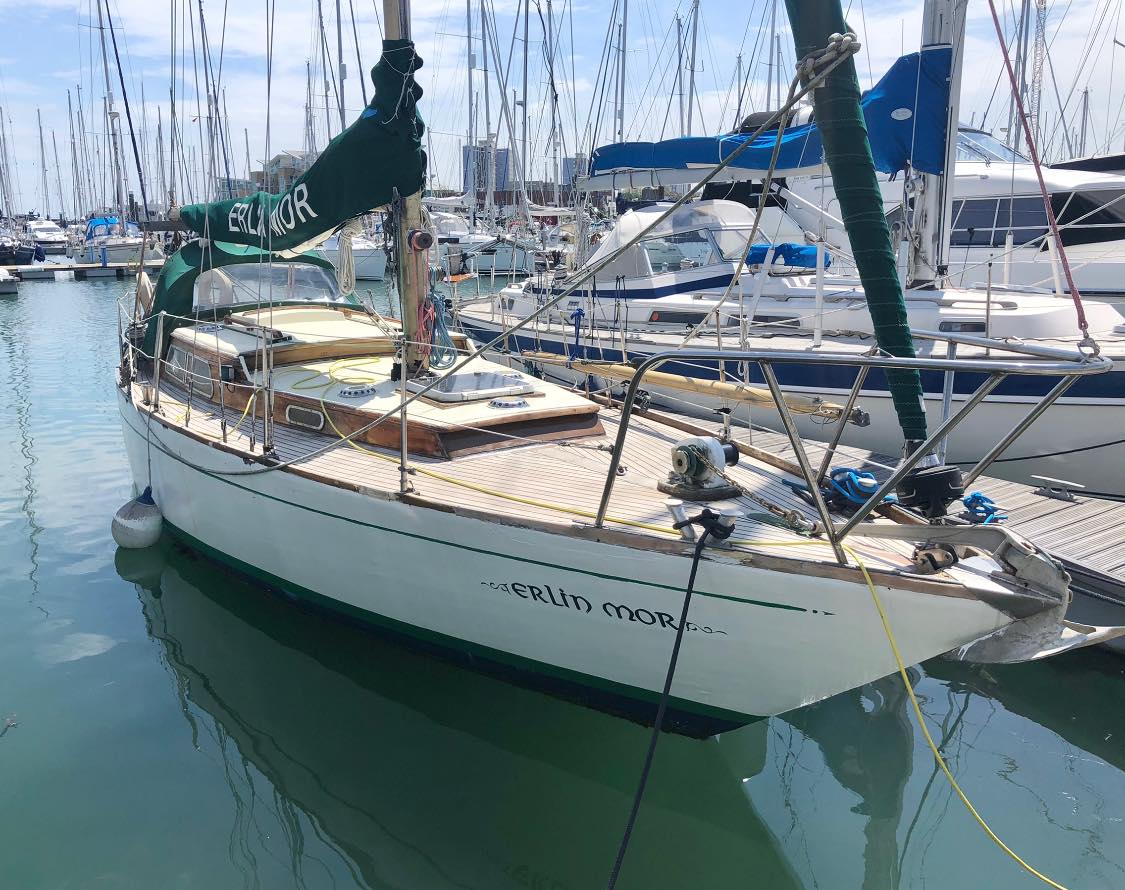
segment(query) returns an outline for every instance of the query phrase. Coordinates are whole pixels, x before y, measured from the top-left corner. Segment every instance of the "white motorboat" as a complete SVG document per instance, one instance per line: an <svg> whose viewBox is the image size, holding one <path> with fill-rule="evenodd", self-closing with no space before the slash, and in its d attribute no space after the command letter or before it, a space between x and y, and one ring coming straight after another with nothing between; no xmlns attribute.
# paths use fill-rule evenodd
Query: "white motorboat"
<svg viewBox="0 0 1125 890"><path fill-rule="evenodd" d="M162 259L164 255L160 245L153 239L146 239L137 224L129 221L122 225L119 217L113 216L91 217L87 222L81 250L82 261L97 264L137 262Z"/></svg>
<svg viewBox="0 0 1125 890"><path fill-rule="evenodd" d="M60 255L66 253L68 241L66 232L53 221L36 219L28 221L25 230L28 237L32 238L45 255Z"/></svg>
<svg viewBox="0 0 1125 890"><path fill-rule="evenodd" d="M0 268L0 295L10 295L17 294L20 281L6 269Z"/></svg>
<svg viewBox="0 0 1125 890"><path fill-rule="evenodd" d="M984 131L962 126L958 134L948 261L951 280L959 286L985 287L990 274L994 284L1069 292L1047 243L1048 221L1035 170L1030 161ZM1125 304L1125 176L1115 173L1043 166L1042 171L1077 286L1083 296ZM833 221L840 212L830 176L789 177L786 188L805 200L788 202L789 213L814 232L826 225L829 240L847 247L847 234ZM903 183L885 176L879 178L886 211L893 215L903 202ZM820 220L820 208L827 212L827 225Z"/></svg>
<svg viewBox="0 0 1125 890"><path fill-rule="evenodd" d="M352 235L352 253L356 280L383 280L385 275L387 255L383 244L366 235ZM340 257L340 234L337 233L328 238L319 248L320 253L339 269Z"/></svg>

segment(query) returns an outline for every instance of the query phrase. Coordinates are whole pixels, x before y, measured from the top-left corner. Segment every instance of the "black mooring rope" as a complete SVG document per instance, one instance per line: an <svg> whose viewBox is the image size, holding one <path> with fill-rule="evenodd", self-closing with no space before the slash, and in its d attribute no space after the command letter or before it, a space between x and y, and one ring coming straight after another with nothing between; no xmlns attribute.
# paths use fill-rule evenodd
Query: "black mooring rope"
<svg viewBox="0 0 1125 890"><path fill-rule="evenodd" d="M699 563L705 546L710 538L725 539L732 533L734 525L710 509L706 509L698 516L675 524L674 528L679 529L690 524L700 525L703 529L695 547L679 622L653 727L632 806L607 885L607 890L615 888L635 825L647 783L661 731L682 642Z"/></svg>

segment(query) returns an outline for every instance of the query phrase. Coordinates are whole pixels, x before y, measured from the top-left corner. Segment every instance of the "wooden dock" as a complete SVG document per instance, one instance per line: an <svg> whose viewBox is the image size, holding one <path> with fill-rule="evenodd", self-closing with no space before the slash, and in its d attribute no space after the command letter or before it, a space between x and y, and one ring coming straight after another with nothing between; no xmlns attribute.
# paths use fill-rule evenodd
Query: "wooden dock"
<svg viewBox="0 0 1125 890"><path fill-rule="evenodd" d="M136 276L139 267L136 262L107 263L66 262L62 263L45 262L31 265L22 265L0 266L22 281L39 280L55 280L57 273L71 273L76 280L105 277L121 279ZM149 272L159 271L163 264L163 259L144 261L143 268Z"/></svg>

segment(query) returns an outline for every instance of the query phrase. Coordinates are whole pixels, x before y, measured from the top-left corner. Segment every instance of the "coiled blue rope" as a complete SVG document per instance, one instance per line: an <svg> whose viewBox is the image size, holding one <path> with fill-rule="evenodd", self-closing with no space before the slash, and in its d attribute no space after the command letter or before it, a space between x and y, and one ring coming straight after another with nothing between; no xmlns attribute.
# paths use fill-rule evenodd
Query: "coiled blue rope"
<svg viewBox="0 0 1125 890"><path fill-rule="evenodd" d="M828 483L831 490L852 505L863 505L877 488L879 483L873 473L845 467L834 469L830 472ZM894 497L889 495L883 500L893 501Z"/></svg>
<svg viewBox="0 0 1125 890"><path fill-rule="evenodd" d="M1002 513L1000 508L991 499L977 490L962 499L969 519L974 522L981 524L997 523L1007 519L1007 515Z"/></svg>
<svg viewBox="0 0 1125 890"><path fill-rule="evenodd" d="M434 311L434 317L429 364L433 369L442 370L452 367L457 358L457 352L447 325L445 303L439 292L431 290L428 296Z"/></svg>

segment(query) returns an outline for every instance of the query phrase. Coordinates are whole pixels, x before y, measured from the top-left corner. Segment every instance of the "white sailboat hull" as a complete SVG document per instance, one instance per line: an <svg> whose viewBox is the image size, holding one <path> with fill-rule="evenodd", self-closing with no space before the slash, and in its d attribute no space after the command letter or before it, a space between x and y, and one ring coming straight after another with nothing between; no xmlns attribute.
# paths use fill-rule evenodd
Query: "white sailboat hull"
<svg viewBox="0 0 1125 890"><path fill-rule="evenodd" d="M508 525L332 486L285 470L249 476L218 476L197 468L237 470L247 466L241 458L153 421L151 450L146 447L146 417L121 393L120 404L128 455L138 487L149 482L167 523L197 546L289 593L452 652L650 708L662 685L681 608L690 559L683 554L601 542L590 536ZM710 551L700 567L671 704L676 713L713 731L789 710L893 672L896 665L870 595L858 573L792 573L759 568ZM909 663L935 656L1010 623L1008 615L973 597L879 587L903 656Z"/></svg>

